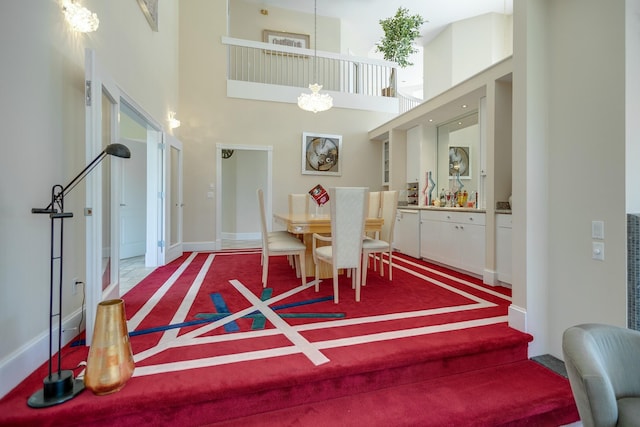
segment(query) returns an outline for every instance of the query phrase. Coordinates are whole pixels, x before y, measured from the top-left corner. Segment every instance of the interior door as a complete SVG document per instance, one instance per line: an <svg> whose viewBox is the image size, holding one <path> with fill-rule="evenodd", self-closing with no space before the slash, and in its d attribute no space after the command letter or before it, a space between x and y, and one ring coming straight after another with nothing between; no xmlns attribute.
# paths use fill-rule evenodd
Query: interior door
<svg viewBox="0 0 640 427"><path fill-rule="evenodd" d="M167 148L165 159L165 186L166 202L164 207L166 212L165 219L164 239L167 247L165 259L165 264L183 255L182 221L183 215L183 162L182 143L172 135L165 134L165 145Z"/></svg>
<svg viewBox="0 0 640 427"><path fill-rule="evenodd" d="M121 159L106 156L102 162L86 179L86 301L86 343L90 346L95 322L95 311L99 302L106 299L119 297L119 209L120 175ZM85 93L86 159L87 163L94 159L107 145L118 141L119 131L118 119L120 94L118 87L97 61L94 50L87 49L85 53Z"/></svg>
<svg viewBox="0 0 640 427"><path fill-rule="evenodd" d="M147 177L146 156L146 141L139 141L131 139L121 139L121 142L131 150L131 158L122 166L122 189L119 202L121 227L120 240L120 260L144 255L146 248L146 181Z"/></svg>

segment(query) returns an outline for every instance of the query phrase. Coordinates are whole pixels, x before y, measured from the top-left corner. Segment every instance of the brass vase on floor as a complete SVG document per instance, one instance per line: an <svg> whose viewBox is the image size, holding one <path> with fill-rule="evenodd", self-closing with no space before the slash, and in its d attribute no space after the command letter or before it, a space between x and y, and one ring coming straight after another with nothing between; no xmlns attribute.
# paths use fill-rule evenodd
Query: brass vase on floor
<svg viewBox="0 0 640 427"><path fill-rule="evenodd" d="M101 302L98 304L93 337L87 360L87 366L84 378L85 386L96 394L101 395L112 393L121 389L131 377L135 368L127 327L123 299L114 299Z"/></svg>

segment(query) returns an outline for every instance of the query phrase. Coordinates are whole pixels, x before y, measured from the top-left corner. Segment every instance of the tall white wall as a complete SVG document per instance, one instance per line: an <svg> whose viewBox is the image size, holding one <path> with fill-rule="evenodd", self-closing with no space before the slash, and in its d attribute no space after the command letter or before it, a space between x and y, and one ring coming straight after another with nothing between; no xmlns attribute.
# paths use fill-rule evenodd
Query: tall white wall
<svg viewBox="0 0 640 427"><path fill-rule="evenodd" d="M67 25L57 1L23 0L3 2L0 17L0 54L4 60L0 72L0 105L3 118L3 155L0 161L0 192L2 196L0 222L0 319L2 331L0 350L0 397L48 358L49 221L47 215L31 215L31 207L44 207L48 204L52 184L67 184L85 165L84 55L86 47L94 48L101 62L120 86L159 122L163 122L169 107L177 108L177 29L178 1L160 0L160 32L152 32L137 3L130 0L84 0L81 4L99 15L100 26L97 32L85 35L73 33ZM65 208L75 213L75 217L65 221L64 319L80 312L82 301L81 294L71 295L71 280L74 276L84 281L85 258L84 247L84 187L79 185L66 199ZM69 332L63 338L69 339L77 332Z"/></svg>
<svg viewBox="0 0 640 427"><path fill-rule="evenodd" d="M527 315L526 329L536 337L530 348L530 355L546 353L562 358L561 344L562 332L571 325L586 322L600 322L626 326L626 318L625 126L625 1L602 2L598 0L531 0L514 4L514 119L513 152L514 208L513 217L514 254L513 307L525 308ZM593 260L591 254L591 223L595 220L605 221L605 261Z"/></svg>
<svg viewBox="0 0 640 427"><path fill-rule="evenodd" d="M631 95L626 97L626 136L627 144L625 157L626 161L626 200L628 213L640 213L640 193L638 189L640 185L640 168L638 164L640 157L640 120L636 120L640 115L640 80L636 77L640 75L640 0L626 0L626 38L625 42L626 60L626 71L625 75L626 85L626 92Z"/></svg>
<svg viewBox="0 0 640 427"><path fill-rule="evenodd" d="M493 13L466 19L451 24L424 48L424 99L429 99L511 55L513 51L512 46L513 20L511 16Z"/></svg>

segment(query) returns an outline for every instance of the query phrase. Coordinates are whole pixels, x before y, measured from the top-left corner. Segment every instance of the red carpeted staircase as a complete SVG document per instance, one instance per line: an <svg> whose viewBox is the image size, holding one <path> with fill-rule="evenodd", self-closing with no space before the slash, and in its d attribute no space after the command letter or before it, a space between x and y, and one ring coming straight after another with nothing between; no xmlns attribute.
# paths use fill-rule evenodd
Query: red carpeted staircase
<svg viewBox="0 0 640 427"><path fill-rule="evenodd" d="M328 301L282 310L289 313L345 313L345 320L376 319L372 322L347 324L334 327L317 319L287 318L289 324L329 361L316 365L282 334L273 334L273 325L253 331L253 318L237 319L238 331L229 333L220 327L156 354L143 356L159 344L162 331L131 337L134 352L139 358L134 376L120 392L98 397L87 391L67 403L43 409L27 408L26 398L41 386L46 369L45 364L0 401L0 426L165 426L468 426L559 426L579 420L567 379L526 357L531 336L507 327L506 314L510 300L494 288L485 287L480 280L399 256L392 283L376 274L370 275L361 303L355 303L347 294L336 306L329 295ZM199 253L157 270L125 297L130 321L151 298L160 301L135 330L183 321L174 317L181 303L191 297L193 301L184 320L195 320L200 313L212 312L212 294L216 291L228 306L219 310L237 312L247 307L247 301L229 284L237 279L257 297L263 292L259 274L259 254L208 255ZM270 275L282 278L274 283L274 296L297 286L297 279L284 258L270 267ZM86 359L87 347L66 347L62 350L65 370ZM271 305L309 301L320 296L312 287ZM153 295L183 268L182 274L161 298ZM201 326L181 326L178 340ZM192 285L202 279L202 284L196 293ZM394 316L398 313L420 313L416 316Z"/></svg>
<svg viewBox="0 0 640 427"><path fill-rule="evenodd" d="M320 378L310 382L263 391L246 397L244 408L255 414L246 416L232 416L224 421L208 424L212 426L349 426L353 425L386 426L559 426L579 420L568 382L564 377L526 358L527 346L531 337L501 325L474 330L474 338L462 343L455 339L445 344L446 338L438 344L441 354L414 354L409 361L392 360L383 370L364 370L336 378ZM238 408L226 407L230 412Z"/></svg>

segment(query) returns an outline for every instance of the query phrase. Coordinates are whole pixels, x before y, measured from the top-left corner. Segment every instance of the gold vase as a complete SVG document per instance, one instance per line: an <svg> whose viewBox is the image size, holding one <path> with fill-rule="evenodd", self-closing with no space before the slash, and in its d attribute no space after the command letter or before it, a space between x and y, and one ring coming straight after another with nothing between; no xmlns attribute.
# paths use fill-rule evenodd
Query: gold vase
<svg viewBox="0 0 640 427"><path fill-rule="evenodd" d="M131 377L135 368L127 327L123 299L118 299L102 301L98 305L93 336L87 360L87 365L84 380L86 388L91 390L98 395L103 395L115 392L121 389Z"/></svg>

